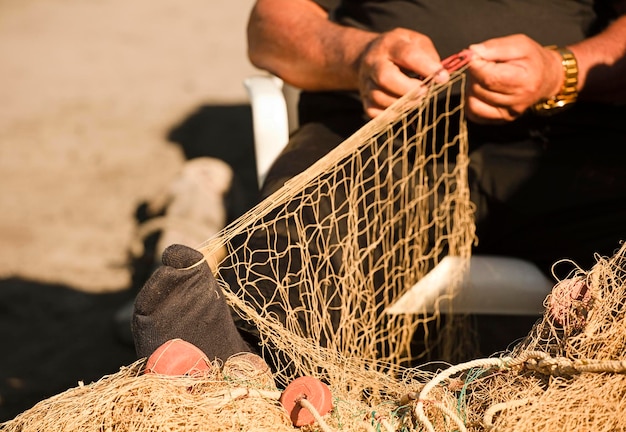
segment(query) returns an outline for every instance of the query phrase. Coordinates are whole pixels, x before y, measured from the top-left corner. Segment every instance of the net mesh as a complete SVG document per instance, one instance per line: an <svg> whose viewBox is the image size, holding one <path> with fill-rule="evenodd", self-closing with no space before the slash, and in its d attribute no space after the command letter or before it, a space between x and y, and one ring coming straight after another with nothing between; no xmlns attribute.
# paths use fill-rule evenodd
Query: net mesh
<svg viewBox="0 0 626 432"><path fill-rule="evenodd" d="M333 411L303 430L386 431L465 431L626 430L624 417L626 380L625 343L626 245L613 258L601 258L589 273L576 268L571 277L558 283L547 300L545 316L507 356L473 360L435 372L404 366L428 350L428 344L414 344L415 339L425 338L439 314L388 315L384 311L447 254L469 259L474 233L467 181L467 139L463 116L464 73L456 73L449 84L416 88L310 168L202 246L208 261L226 251L225 258L216 264L216 276L242 325L259 338L265 354L276 370L275 384L230 378L218 364L209 376L174 378L142 373L143 360L89 385L81 385L42 402L0 427L4 432L50 430L86 431L227 430L293 430L290 420L277 401L279 393L295 376L310 375L327 382L333 394Z"/></svg>
<svg viewBox="0 0 626 432"><path fill-rule="evenodd" d="M545 313L525 339L515 346L508 356L477 360L454 366L431 379L419 395L424 401L429 396L423 391L436 385L447 394L455 396L446 406L452 411L445 422L436 423L436 419L442 419L443 407L439 407L440 416L423 414L421 422L427 430L580 431L594 430L609 431L626 430L626 419L616 414L625 410L626 366L624 355L626 348L626 314L624 298L626 298L626 246L622 246L613 257L597 257L597 263L589 272L575 267L570 277L557 283L547 298ZM423 407L418 401L415 406L418 418Z"/></svg>
<svg viewBox="0 0 626 432"><path fill-rule="evenodd" d="M463 89L464 74L458 72L447 85L420 86L365 126L330 153L226 229L217 240L204 246L201 250L210 257L221 247L227 247L226 259L217 266L217 276L239 316L260 338L284 382L288 382L295 375L314 375L333 382L346 379L346 364L350 363L351 372L371 370L386 371L414 360L428 348L425 344L412 350L415 332L425 335L427 326L437 316L422 314L389 315L384 311L446 255L469 257L474 230L467 178L468 151L462 100L458 95Z"/></svg>

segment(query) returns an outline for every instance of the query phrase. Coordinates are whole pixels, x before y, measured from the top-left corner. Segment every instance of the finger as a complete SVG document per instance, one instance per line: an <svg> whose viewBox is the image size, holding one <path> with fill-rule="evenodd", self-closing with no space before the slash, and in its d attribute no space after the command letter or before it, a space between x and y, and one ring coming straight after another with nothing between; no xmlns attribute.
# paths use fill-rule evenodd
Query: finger
<svg viewBox="0 0 626 432"><path fill-rule="evenodd" d="M361 91L361 97L365 111L372 118L377 115L398 100L402 95L415 86L420 84L420 81L416 79L410 79L403 83L396 80L384 79L380 83L372 78L368 79ZM409 89L405 90L406 86Z"/></svg>
<svg viewBox="0 0 626 432"><path fill-rule="evenodd" d="M415 77L410 76L393 63L386 62L377 69L371 79L373 85L372 87L392 97L398 98L417 86L421 84L422 81Z"/></svg>
<svg viewBox="0 0 626 432"><path fill-rule="evenodd" d="M380 87L377 87L373 84L369 86L371 90L366 91L362 98L365 110L369 117L373 118L381 112L390 106L403 96L406 92L399 94L394 92L390 92ZM439 81L445 83L449 78L449 74L446 72L437 75ZM414 84L408 89L411 90L416 86L423 85L422 80L413 79L410 81Z"/></svg>
<svg viewBox="0 0 626 432"><path fill-rule="evenodd" d="M390 52L390 60L401 68L410 71L416 75L423 77L428 77L435 74L444 69L439 55L434 45L430 39L422 35L410 33L406 39L405 43L396 45Z"/></svg>
<svg viewBox="0 0 626 432"><path fill-rule="evenodd" d="M504 91L496 91L490 88L487 88L475 81L468 82L467 92L469 97L474 97L490 105L503 106L512 105L516 100L517 93L511 88L504 88Z"/></svg>
<svg viewBox="0 0 626 432"><path fill-rule="evenodd" d="M506 62L525 57L528 49L529 38L523 35L513 35L504 37L491 39L478 44L473 44L468 47L473 53L475 58L480 58L492 62Z"/></svg>
<svg viewBox="0 0 626 432"><path fill-rule="evenodd" d="M369 117L373 118L379 114L396 101L399 98L385 93L379 89L371 91L366 98L363 98L363 104L365 111Z"/></svg>
<svg viewBox="0 0 626 432"><path fill-rule="evenodd" d="M391 105L398 100L402 96L388 93L381 89L375 89L369 94L368 101L368 105L378 107L384 109Z"/></svg>
<svg viewBox="0 0 626 432"><path fill-rule="evenodd" d="M469 69L471 83L481 87L490 91L508 95L512 95L517 93L531 82L528 77L528 71L526 67L523 63L512 62L506 63L495 63L479 59L472 62Z"/></svg>
<svg viewBox="0 0 626 432"><path fill-rule="evenodd" d="M474 97L469 97L466 102L466 115L468 119L476 123L489 124L501 123L514 120L520 115L512 111L508 108L504 106L494 106Z"/></svg>
<svg viewBox="0 0 626 432"><path fill-rule="evenodd" d="M479 86L475 91L469 92L469 99L475 99L487 105L506 110L511 115L516 117L524 113L529 106L537 100L529 96L525 93L505 94L489 91Z"/></svg>
<svg viewBox="0 0 626 432"><path fill-rule="evenodd" d="M373 118L374 118L382 113L384 110L383 108L375 107L369 106L371 107L365 107L365 112L368 117Z"/></svg>

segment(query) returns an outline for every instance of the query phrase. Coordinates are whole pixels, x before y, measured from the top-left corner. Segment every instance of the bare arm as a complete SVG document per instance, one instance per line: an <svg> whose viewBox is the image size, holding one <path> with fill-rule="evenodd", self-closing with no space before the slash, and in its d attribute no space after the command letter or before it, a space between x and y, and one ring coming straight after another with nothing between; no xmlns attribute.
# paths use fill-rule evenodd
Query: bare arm
<svg viewBox="0 0 626 432"><path fill-rule="evenodd" d="M339 25L330 21L326 12L311 0L257 0L250 16L248 27L248 55L253 64L278 76L290 84L305 90L359 90L365 110L371 117L375 116L414 86L419 84L419 79L407 75L405 71L413 72L413 76L428 76L441 69L439 56L431 40L426 36L410 30L400 29L380 34ZM449 76L443 72L437 79L444 82Z"/></svg>
<svg viewBox="0 0 626 432"><path fill-rule="evenodd" d="M626 103L626 15L619 18L602 33L594 37L585 40L569 47L577 58L579 69L579 89L581 99L588 100L606 102Z"/></svg>
<svg viewBox="0 0 626 432"><path fill-rule="evenodd" d="M343 27L329 21L327 12L311 0L258 0L252 10L248 25L248 52L250 60L255 66L269 71L295 86L306 90L329 90L333 89L350 90L357 90L358 74L358 58L365 48L377 35L357 29Z"/></svg>

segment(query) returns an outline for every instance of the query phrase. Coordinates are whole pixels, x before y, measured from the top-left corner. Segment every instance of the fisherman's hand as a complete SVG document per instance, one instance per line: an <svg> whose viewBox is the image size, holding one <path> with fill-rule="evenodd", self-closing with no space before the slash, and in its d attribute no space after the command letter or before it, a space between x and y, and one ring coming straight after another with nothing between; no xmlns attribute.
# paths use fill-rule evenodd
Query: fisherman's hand
<svg viewBox="0 0 626 432"><path fill-rule="evenodd" d="M374 117L384 110L407 92L421 83L420 77L427 77L435 73L439 72L435 79L438 82L445 82L449 79L449 75L442 67L440 58L430 38L422 34L405 29L400 28L382 34L370 42L359 59L359 89L365 111L370 117Z"/></svg>
<svg viewBox="0 0 626 432"><path fill-rule="evenodd" d="M520 116L532 105L542 99L551 97L559 93L564 76L559 54L553 50L543 47L527 36L518 34L501 38L492 39L469 47L474 54L470 63L466 110L467 116L470 120L481 123L499 123L514 120Z"/></svg>

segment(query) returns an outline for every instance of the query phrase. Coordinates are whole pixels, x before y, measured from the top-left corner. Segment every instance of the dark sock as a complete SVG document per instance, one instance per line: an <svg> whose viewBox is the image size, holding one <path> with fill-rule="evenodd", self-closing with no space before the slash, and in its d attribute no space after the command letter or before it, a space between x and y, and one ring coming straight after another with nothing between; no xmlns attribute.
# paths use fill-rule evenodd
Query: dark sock
<svg viewBox="0 0 626 432"><path fill-rule="evenodd" d="M132 323L132 331L136 351L139 358L150 356L160 345L171 339L180 338L195 345L203 351L211 361L217 358L225 361L229 356L242 352L252 351L242 338L236 328L223 293L206 262L195 265L203 259L203 255L197 250L181 245L172 245L165 250L162 257L163 265L154 272L138 294L135 301Z"/></svg>

